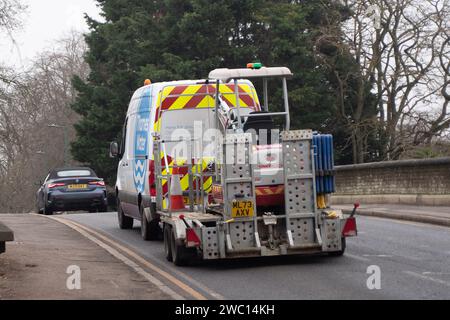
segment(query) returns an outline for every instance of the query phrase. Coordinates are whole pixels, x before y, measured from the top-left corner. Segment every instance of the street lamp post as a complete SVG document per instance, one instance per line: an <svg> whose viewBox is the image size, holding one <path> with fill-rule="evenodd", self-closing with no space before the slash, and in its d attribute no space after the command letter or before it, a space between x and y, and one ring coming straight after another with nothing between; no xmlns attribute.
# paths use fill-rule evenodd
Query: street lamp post
<svg viewBox="0 0 450 320"><path fill-rule="evenodd" d="M64 166L67 166L69 161L68 158L68 136L67 127L54 124L52 124L48 125L49 128L62 129L64 134Z"/></svg>

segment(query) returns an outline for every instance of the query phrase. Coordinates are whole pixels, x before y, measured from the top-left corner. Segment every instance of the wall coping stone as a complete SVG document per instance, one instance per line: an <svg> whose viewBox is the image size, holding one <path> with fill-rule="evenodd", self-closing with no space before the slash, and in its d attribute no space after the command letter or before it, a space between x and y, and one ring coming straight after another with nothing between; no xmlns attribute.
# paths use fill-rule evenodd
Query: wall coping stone
<svg viewBox="0 0 450 320"><path fill-rule="evenodd" d="M353 165L337 166L335 169L337 172L359 170L378 169L393 168L408 167L425 166L448 165L450 171L450 157L444 157L446 158L424 159L408 160L390 161L370 163Z"/></svg>

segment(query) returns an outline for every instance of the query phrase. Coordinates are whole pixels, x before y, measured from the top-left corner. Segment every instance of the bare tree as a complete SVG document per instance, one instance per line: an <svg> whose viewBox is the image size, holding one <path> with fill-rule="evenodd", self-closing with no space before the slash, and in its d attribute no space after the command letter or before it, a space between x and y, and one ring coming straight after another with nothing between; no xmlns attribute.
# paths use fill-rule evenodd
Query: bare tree
<svg viewBox="0 0 450 320"><path fill-rule="evenodd" d="M388 159L396 159L412 144L418 144L418 135L412 141L411 136L416 134L415 130L421 127L423 120L422 115L427 115L427 121L439 126L444 119L436 118L432 119L432 115L437 111L438 105L436 99L441 92L443 78L435 71L439 68L440 48L444 49L449 44L442 41L442 37L447 29L450 18L448 8L449 0L405 0L393 2L385 0L380 4L383 29L390 29L382 42L381 72L377 74L377 80L381 85L382 91L378 93L383 102L383 106L386 111L386 118L381 120L386 122L387 147L386 152ZM428 126L426 134L421 136L434 136L440 132Z"/></svg>
<svg viewBox="0 0 450 320"><path fill-rule="evenodd" d="M339 49L345 52L350 52L360 66L358 80L355 91L358 103L351 115L345 114L352 121L351 125L355 127L353 136L354 152L358 153L355 157L355 162L361 162L364 149L361 140L365 136L356 130L365 124L364 120L360 117L363 99L368 92L363 90L363 84L373 84L372 93L378 97L378 110L379 118L374 128L379 127L379 139L384 141L384 151L385 159L396 159L411 146L430 142L436 137L442 136L449 127L448 100L450 90L448 80L450 13L450 0L343 0L350 18L344 25L342 33L334 34L327 29L323 36L333 39ZM340 68L330 63L330 59L324 59L336 76L339 85L342 107L345 101L349 82L352 76L351 72L338 73Z"/></svg>
<svg viewBox="0 0 450 320"><path fill-rule="evenodd" d="M343 123L350 136L349 145L351 143L354 163L363 163L367 157L368 149L368 140L370 136L375 134L378 128L378 121L375 112L366 112L371 108L366 105L372 93L370 89L373 82L373 76L378 65L379 54L376 49L377 45L380 41L380 34L373 42L369 18L365 16L367 8L361 1L350 2L346 0L345 7L350 10L342 13L353 18L345 25L352 32L343 31L337 28L324 27L316 42L316 53L321 63L328 67L336 83L336 95L337 106L336 115L339 122ZM333 16L327 16L328 22L324 26L333 26L338 25L349 17L338 14Z"/></svg>
<svg viewBox="0 0 450 320"><path fill-rule="evenodd" d="M20 16L26 8L19 0L0 0L0 34L6 34L13 43L14 41L12 32L16 29L21 26L21 21ZM13 72L8 68L4 66L0 65L0 85L7 85L16 80Z"/></svg>
<svg viewBox="0 0 450 320"><path fill-rule="evenodd" d="M24 11L26 7L18 0L0 0L0 28L4 30L10 34L10 32L21 25L21 21L19 15Z"/></svg>
<svg viewBox="0 0 450 320"><path fill-rule="evenodd" d="M450 122L450 112L449 108L450 100L450 25L446 25L442 30L439 40L439 45L436 50L438 64L434 69L434 73L429 78L429 82L428 86L432 88L429 90L435 94L435 104L441 104L441 108L437 109L433 112L418 112L415 114L416 124L411 132L413 135L413 140L414 145L430 145L436 137L444 137L449 134ZM445 18L440 16L439 19L449 19L450 15Z"/></svg>
<svg viewBox="0 0 450 320"><path fill-rule="evenodd" d="M65 163L64 150L75 135L72 125L78 121L78 117L70 107L75 98L75 92L72 86L72 78L76 75L85 80L88 75L89 69L83 58L86 48L82 35L74 32L59 42L54 50L44 52L37 57L31 69L20 77L20 81L11 84L0 98L0 211L16 212L31 211L34 207L34 198L38 182L43 179L49 170L55 167L62 167Z"/></svg>

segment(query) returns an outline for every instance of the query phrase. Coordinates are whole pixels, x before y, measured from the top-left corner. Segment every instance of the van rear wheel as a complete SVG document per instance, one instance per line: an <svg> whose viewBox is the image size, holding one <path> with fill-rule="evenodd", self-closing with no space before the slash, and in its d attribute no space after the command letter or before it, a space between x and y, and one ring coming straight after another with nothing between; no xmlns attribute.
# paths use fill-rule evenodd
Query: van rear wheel
<svg viewBox="0 0 450 320"><path fill-rule="evenodd" d="M172 229L170 225L166 224L165 223L164 230L164 244L165 256L168 262L173 262L173 258L171 244L171 239Z"/></svg>
<svg viewBox="0 0 450 320"><path fill-rule="evenodd" d="M143 206L140 207L141 221L141 232L142 238L146 241L154 241L159 240L159 235L160 237L161 231L159 225L159 221L155 220L149 222L145 213L144 210Z"/></svg>
<svg viewBox="0 0 450 320"><path fill-rule="evenodd" d="M131 218L126 216L123 211L120 200L118 198L117 202L118 216L118 220L120 229L125 230L129 230L133 228L134 221L135 220Z"/></svg>

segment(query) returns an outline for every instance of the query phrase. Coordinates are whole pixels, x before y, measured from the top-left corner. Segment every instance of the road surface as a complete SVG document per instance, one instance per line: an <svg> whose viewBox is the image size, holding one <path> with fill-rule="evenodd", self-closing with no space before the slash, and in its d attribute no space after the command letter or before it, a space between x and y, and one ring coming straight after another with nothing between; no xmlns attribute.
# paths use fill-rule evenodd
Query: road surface
<svg viewBox="0 0 450 320"><path fill-rule="evenodd" d="M358 217L360 237L349 239L346 256L340 258L324 257L288 257L219 262L202 262L188 267L178 268L164 259L163 242L145 242L141 239L139 223L136 221L134 230L125 231L118 229L116 213L102 214L75 214L59 216L58 218L75 222L96 231L96 235L111 245L118 245L138 261L145 270L187 299L203 298L212 299L251 300L255 299L268 300L351 299L450 299L450 228L421 224L374 218ZM367 272L370 266L378 266L381 270L381 290L368 290L367 281L370 276Z"/></svg>

